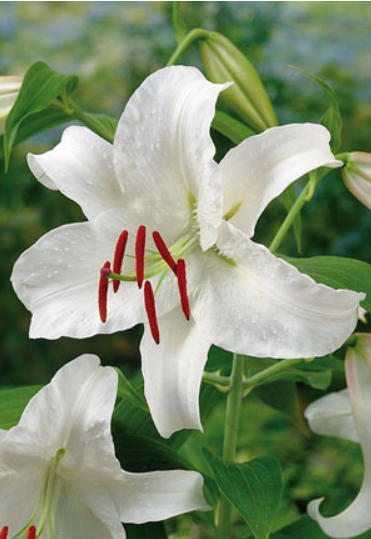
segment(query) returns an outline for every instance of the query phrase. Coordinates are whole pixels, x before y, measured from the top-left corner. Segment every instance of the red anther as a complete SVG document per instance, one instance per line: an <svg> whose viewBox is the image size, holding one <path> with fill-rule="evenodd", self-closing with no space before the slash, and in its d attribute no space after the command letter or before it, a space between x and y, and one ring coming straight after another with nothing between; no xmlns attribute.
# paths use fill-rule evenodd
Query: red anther
<svg viewBox="0 0 371 539"><path fill-rule="evenodd" d="M187 287L186 272L185 263L184 259L179 259L177 265L177 272L178 284L182 309L187 320L191 319L190 318L190 311L189 300L187 292Z"/></svg>
<svg viewBox="0 0 371 539"><path fill-rule="evenodd" d="M139 288L141 288L143 283L144 277L144 258L145 250L146 230L145 226L141 225L138 229L135 248L136 264L136 272L137 280Z"/></svg>
<svg viewBox="0 0 371 539"><path fill-rule="evenodd" d="M124 230L120 235L115 248L113 267L113 272L120 275L121 271L128 237L128 230ZM118 291L121 281L119 280L113 280L113 289L115 293Z"/></svg>
<svg viewBox="0 0 371 539"><path fill-rule="evenodd" d="M4 526L0 533L0 539L7 539L8 531L8 526Z"/></svg>
<svg viewBox="0 0 371 539"><path fill-rule="evenodd" d="M35 526L31 526L28 531L27 539L36 539L36 530Z"/></svg>
<svg viewBox="0 0 371 539"><path fill-rule="evenodd" d="M177 270L177 265L167 247L164 241L159 232L155 231L153 233L153 239L158 251L164 260L169 266L174 273L176 274Z"/></svg>
<svg viewBox="0 0 371 539"><path fill-rule="evenodd" d="M151 333L154 340L158 345L160 341L159 329L158 325L156 312L155 307L155 301L151 283L147 280L144 285L144 296L145 306L149 322Z"/></svg>
<svg viewBox="0 0 371 539"><path fill-rule="evenodd" d="M98 298L99 310L100 317L102 322L106 322L107 316L107 300L109 280L108 280L107 276L111 273L110 262L107 261L101 269L100 273L99 290Z"/></svg>

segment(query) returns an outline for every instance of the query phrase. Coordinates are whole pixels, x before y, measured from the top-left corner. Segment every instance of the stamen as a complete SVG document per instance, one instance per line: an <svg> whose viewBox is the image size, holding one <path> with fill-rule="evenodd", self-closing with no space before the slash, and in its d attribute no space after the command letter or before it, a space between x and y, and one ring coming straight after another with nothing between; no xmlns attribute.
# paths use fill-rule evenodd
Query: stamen
<svg viewBox="0 0 371 539"><path fill-rule="evenodd" d="M190 318L190 311L189 300L187 292L187 287L186 272L185 263L184 259L179 259L177 265L177 270L178 284L180 296L181 303L183 312L187 320L191 319Z"/></svg>
<svg viewBox="0 0 371 539"><path fill-rule="evenodd" d="M4 526L0 533L0 539L7 539L8 531L8 526Z"/></svg>
<svg viewBox="0 0 371 539"><path fill-rule="evenodd" d="M146 281L144 287L144 296L145 306L149 322L151 333L154 340L158 345L160 341L159 331L156 312L155 307L155 301L151 283L150 281Z"/></svg>
<svg viewBox="0 0 371 539"><path fill-rule="evenodd" d="M111 273L110 262L107 261L102 268L100 272L99 291L98 296L99 312L101 321L105 324L107 317L107 301L108 289L109 281L107 276Z"/></svg>
<svg viewBox="0 0 371 539"><path fill-rule="evenodd" d="M124 230L120 235L116 245L114 256L113 269L113 273L120 274L121 272L126 246L128 238L128 230ZM115 293L118 291L120 284L121 280L113 280L113 289Z"/></svg>
<svg viewBox="0 0 371 539"><path fill-rule="evenodd" d="M153 239L158 251L164 260L169 266L174 273L176 274L177 270L177 265L170 253L170 252L159 232L155 231L153 233Z"/></svg>
<svg viewBox="0 0 371 539"><path fill-rule="evenodd" d="M137 280L139 288L143 288L142 287L144 276L144 260L145 250L146 230L145 226L141 225L138 229L135 247L136 263L136 272Z"/></svg>
<svg viewBox="0 0 371 539"><path fill-rule="evenodd" d="M27 539L36 539L36 530L35 526L31 526L29 529L27 537Z"/></svg>

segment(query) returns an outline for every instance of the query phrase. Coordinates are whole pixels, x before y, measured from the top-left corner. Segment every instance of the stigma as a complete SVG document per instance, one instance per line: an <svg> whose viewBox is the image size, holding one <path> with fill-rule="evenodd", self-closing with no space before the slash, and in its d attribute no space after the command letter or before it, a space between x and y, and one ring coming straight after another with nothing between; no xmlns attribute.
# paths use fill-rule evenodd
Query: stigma
<svg viewBox="0 0 371 539"><path fill-rule="evenodd" d="M151 250L146 256L146 227L142 224L138 229L135 244L135 259L135 273L126 275L121 273L128 239L128 231L124 230L120 235L115 246L113 265L111 271L111 265L108 260L101 269L100 274L98 296L98 303L100 319L104 324L107 319L107 309L109 280L112 280L114 293L118 292L121 281L135 281L140 289L144 286L144 304L152 337L157 345L161 342L155 302L155 297L162 282L170 269L178 283L180 305L186 319L190 321L190 304L187 290L186 263L183 256L195 247L195 234L186 235L169 248L158 231L154 231L152 236L157 252ZM154 292L149 278L161 275Z"/></svg>

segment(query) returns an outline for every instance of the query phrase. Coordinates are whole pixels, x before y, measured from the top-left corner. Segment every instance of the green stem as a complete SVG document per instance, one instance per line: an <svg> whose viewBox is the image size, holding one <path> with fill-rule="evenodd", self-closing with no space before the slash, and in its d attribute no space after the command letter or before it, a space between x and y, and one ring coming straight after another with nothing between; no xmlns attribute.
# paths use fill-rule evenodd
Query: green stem
<svg viewBox="0 0 371 539"><path fill-rule="evenodd" d="M314 188L319 181L320 177L316 177L314 181L312 176L309 181L303 189L293 205L279 229L272 242L268 249L273 253L275 253L281 244L288 231L292 225L296 217L300 211L307 201L307 197L313 187L313 183L315 182Z"/></svg>
<svg viewBox="0 0 371 539"><path fill-rule="evenodd" d="M106 140L111 143L113 143L113 138L112 134L107 132L104 128L101 123L96 121L93 115L85 112L77 106L78 105L71 100L69 100L69 105L72 111L71 114L74 118L78 119L98 135Z"/></svg>
<svg viewBox="0 0 371 539"><path fill-rule="evenodd" d="M239 421L242 398L244 356L234 354L232 370L230 378L229 391L227 402L224 436L223 457L223 461L233 461L235 457L238 433ZM218 526L219 535L220 539L226 539L230 537L231 507L227 500L223 498L220 503L219 519Z"/></svg>
<svg viewBox="0 0 371 539"><path fill-rule="evenodd" d="M179 45L169 60L166 65L171 66L177 63L182 54L187 50L192 43L198 39L203 38L207 38L210 32L201 28L196 28L191 31L187 34L183 40Z"/></svg>
<svg viewBox="0 0 371 539"><path fill-rule="evenodd" d="M277 363L265 369L250 377L243 381L243 389L251 388L272 377L292 366L304 361L306 360L301 359L287 359L281 360Z"/></svg>
<svg viewBox="0 0 371 539"><path fill-rule="evenodd" d="M230 382L230 378L227 376L222 376L214 373L204 372L203 377L204 378L202 378L204 382L218 385L229 386Z"/></svg>

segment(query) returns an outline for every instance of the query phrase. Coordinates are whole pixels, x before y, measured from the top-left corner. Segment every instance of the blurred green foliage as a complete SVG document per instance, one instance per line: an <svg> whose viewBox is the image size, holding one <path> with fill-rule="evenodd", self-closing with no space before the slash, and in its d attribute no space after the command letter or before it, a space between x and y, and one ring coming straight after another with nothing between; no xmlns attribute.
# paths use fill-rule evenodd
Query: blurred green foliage
<svg viewBox="0 0 371 539"><path fill-rule="evenodd" d="M326 80L336 90L344 123L342 150L371 151L370 127L371 115L371 57L369 51L369 22L371 18L371 2L185 2L182 9L189 28L200 26L223 33L241 49L257 67L275 107L280 123L319 121L327 107L326 97L315 84L288 66L293 64ZM165 64L177 44L171 25L171 2L36 2L0 2L0 75L23 73L32 62L41 59L60 72L79 74L81 81L75 99L84 109L119 116L129 96L147 75ZM62 364L85 352L98 353L104 363L122 366L133 377L139 368L138 344L142 330L137 328L123 334L96 337L83 341L63 338L56 342L28 340L29 314L15 296L9 281L12 266L19 255L47 231L63 224L84 219L79 207L55 191L49 191L37 182L28 169L25 158L28 151L42 153L57 143L63 128L58 128L25 143L14 152L7 176L0 170L0 237L1 259L0 348L0 386L46 383ZM334 512L347 505L357 491L362 473L362 463L359 446L348 442L316 437L308 439L293 427L287 419L260 402L254 395L244 403L238 453L240 461L267 453L275 454L281 461L286 482L284 501L276 527L284 525L305 509L307 501L324 494L329 498L327 508ZM303 251L306 256L323 254L344 255L370 261L371 213L345 190L338 172L334 171L319 187L313 200L303 211ZM193 460L199 459L199 441L206 441L215 453L221 453L224 407L217 406L205 427L205 435L195 434L182 449ZM258 225L257 239L265 244L271 240L285 214L282 203L274 201ZM195 45L184 55L183 62L201 67L197 46ZM294 237L289 236L282 247L286 254L296 255ZM320 393L301 387L302 402L310 401ZM227 143L215 134L220 156L228 148ZM192 537L209 537L202 526L192 530ZM188 525L180 529L175 519L170 526L175 531L189 533Z"/></svg>

